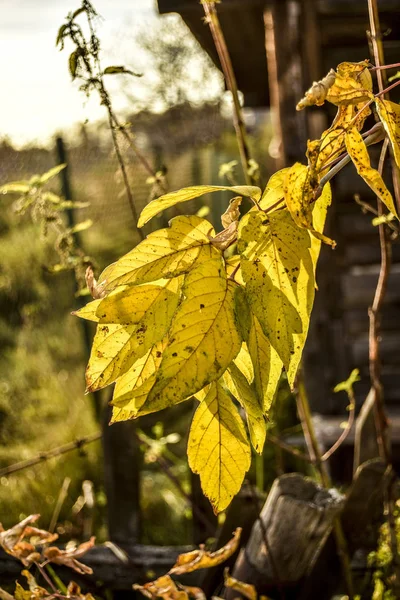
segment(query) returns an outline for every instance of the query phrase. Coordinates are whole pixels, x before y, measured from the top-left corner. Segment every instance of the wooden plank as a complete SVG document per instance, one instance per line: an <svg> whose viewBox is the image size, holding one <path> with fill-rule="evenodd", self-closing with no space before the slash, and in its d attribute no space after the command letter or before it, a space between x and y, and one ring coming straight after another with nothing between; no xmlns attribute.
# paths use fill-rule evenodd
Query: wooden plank
<svg viewBox="0 0 400 600"><path fill-rule="evenodd" d="M109 548L102 546L96 546L79 560L93 569L93 575L81 577L70 569L54 567L65 583L73 580L81 584L84 590L97 590L105 586L111 590L131 590L133 583L143 583L154 577L160 576L166 573L174 564L178 555L193 549L191 546L171 547L146 546L137 544L125 548L126 556L124 562ZM0 550L0 583L14 582L23 568L22 563ZM195 577L191 576L190 580L195 581Z"/></svg>

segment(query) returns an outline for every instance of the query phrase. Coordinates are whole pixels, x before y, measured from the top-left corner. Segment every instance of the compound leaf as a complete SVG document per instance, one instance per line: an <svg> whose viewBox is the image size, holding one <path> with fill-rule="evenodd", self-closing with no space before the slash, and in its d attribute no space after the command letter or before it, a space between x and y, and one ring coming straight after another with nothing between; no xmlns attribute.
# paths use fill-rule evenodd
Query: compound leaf
<svg viewBox="0 0 400 600"><path fill-rule="evenodd" d="M206 194L218 191L229 191L242 196L247 196L259 200L261 196L261 190L255 186L212 186L202 185L184 188L174 192L171 192L151 201L143 210L138 221L138 226L141 227L153 217L164 210L177 204L183 202L199 197Z"/></svg>
<svg viewBox="0 0 400 600"><path fill-rule="evenodd" d="M190 430L188 444L188 451L189 465L193 472L200 475L201 485L204 493L209 499L216 513L220 512L228 506L235 494L239 492L245 475L250 466L251 458L251 451L244 426L240 416L233 402L227 393L218 382L213 382L206 397L199 405L193 419Z"/></svg>
<svg viewBox="0 0 400 600"><path fill-rule="evenodd" d="M361 135L357 129L353 126L346 134L345 139L347 151L353 162L356 168L358 173L386 206L390 212L397 216L397 211L391 194L387 188L381 176L377 170L371 167L369 154Z"/></svg>

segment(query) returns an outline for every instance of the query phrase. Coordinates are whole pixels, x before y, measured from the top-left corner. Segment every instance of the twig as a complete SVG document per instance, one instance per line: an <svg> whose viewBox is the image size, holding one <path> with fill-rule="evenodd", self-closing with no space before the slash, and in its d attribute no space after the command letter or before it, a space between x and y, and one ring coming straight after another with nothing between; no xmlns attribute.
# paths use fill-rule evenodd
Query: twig
<svg viewBox="0 0 400 600"><path fill-rule="evenodd" d="M0 469L0 477L3 477L46 461L50 459L80 448L88 444L100 439L102 435L100 431L86 437L78 439L62 446L52 449L46 452L42 452L30 459L24 460Z"/></svg>
<svg viewBox="0 0 400 600"><path fill-rule="evenodd" d="M306 462L312 463L313 462L309 455L308 455L293 447L279 438L269 433L267 435L267 443L268 441L296 457Z"/></svg>
<svg viewBox="0 0 400 600"><path fill-rule="evenodd" d="M59 515L64 502L67 496L69 487L72 480L68 477L65 477L55 506L49 527L48 532L53 533L56 526Z"/></svg>
<svg viewBox="0 0 400 600"><path fill-rule="evenodd" d="M355 399L353 391L349 389L348 394L350 402L349 407L349 417L345 427L342 433L335 443L331 447L331 448L324 453L321 457L321 461L325 461L329 459L343 443L346 439L350 433L354 423L355 419Z"/></svg>
<svg viewBox="0 0 400 600"><path fill-rule="evenodd" d="M210 28L226 82L228 88L232 95L234 110L234 123L241 161L245 179L248 185L252 185L252 179L249 174L249 162L251 158L242 111L240 104L236 79L231 60L219 20L214 1L206 0L201 0L205 15Z"/></svg>
<svg viewBox="0 0 400 600"><path fill-rule="evenodd" d="M369 361L371 385L375 393L375 422L380 453L391 470L391 451L389 441L386 434L388 425L385 410L381 372L380 348L381 314L390 271L392 255L392 247L390 238L384 225L379 224L379 235L381 254L381 265L373 303L369 311L370 324L369 337ZM400 571L399 567L400 559L398 551L395 520L393 514L393 488L391 485L385 494L385 511L388 526L393 568L393 587L399 586L400 578ZM377 67L385 63L378 9L377 0L368 0L368 6L370 26L370 36L375 63ZM386 72L377 69L377 78L379 89L379 94L383 95L395 87L395 84L384 90ZM397 203L399 206L399 184L397 167L392 155L392 174ZM388 144L387 140L382 149L379 162L378 172L382 175ZM377 197L378 214L383 215L383 204Z"/></svg>
<svg viewBox="0 0 400 600"><path fill-rule="evenodd" d="M306 393L301 369L299 369L297 380L297 390L296 397L297 407L304 434L311 459L315 464L319 474L322 483L325 488L330 488L332 485L330 477L325 463L322 462L321 452L313 424L311 412ZM339 517L335 517L333 524L333 530L336 542L338 554L341 562L343 573L346 583L349 600L353 600L354 596L354 590L349 553L341 522Z"/></svg>

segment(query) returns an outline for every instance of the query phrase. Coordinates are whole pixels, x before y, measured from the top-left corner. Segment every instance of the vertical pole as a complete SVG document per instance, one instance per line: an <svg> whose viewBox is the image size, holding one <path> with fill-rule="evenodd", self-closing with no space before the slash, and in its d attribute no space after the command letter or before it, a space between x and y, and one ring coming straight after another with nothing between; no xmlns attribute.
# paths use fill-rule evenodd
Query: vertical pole
<svg viewBox="0 0 400 600"><path fill-rule="evenodd" d="M61 186L61 193L65 200L72 201L73 197L71 186L70 166L68 162L68 153L63 138L59 136L56 139L56 150L57 164L66 164L67 166L59 174ZM87 358L90 356L92 336L89 322L83 319L79 319L83 337L85 352ZM101 409L100 394L90 394L91 397L96 421L100 420ZM75 224L74 208L67 208L66 213L69 227L73 227ZM82 248L82 242L78 233L72 234L77 248ZM84 299L79 295L77 299L78 308L82 308L85 303ZM74 279L76 293L78 291L78 287L76 279Z"/></svg>
<svg viewBox="0 0 400 600"><path fill-rule="evenodd" d="M301 7L299 2L294 0L272 0L264 12L265 36L265 43L269 78L271 109L274 131L280 151L277 160L277 167L282 168L303 158L305 145L307 140L306 121L304 112L297 112L295 108L299 98L303 96L303 81L301 39L302 34L301 23Z"/></svg>

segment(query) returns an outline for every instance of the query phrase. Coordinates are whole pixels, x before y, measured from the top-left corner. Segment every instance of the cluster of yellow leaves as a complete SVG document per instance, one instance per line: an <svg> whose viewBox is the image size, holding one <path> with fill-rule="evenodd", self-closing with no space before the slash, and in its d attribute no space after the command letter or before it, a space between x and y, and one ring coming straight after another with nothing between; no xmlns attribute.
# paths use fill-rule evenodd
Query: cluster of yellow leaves
<svg viewBox="0 0 400 600"><path fill-rule="evenodd" d="M58 535L32 526L38 519L40 515L35 514L29 516L8 530L4 530L0 523L0 546L6 552L21 561L23 565L28 567L34 564L39 564L43 562L61 565L68 567L81 574L91 574L93 569L76 560L81 557L94 546L95 538L93 537L88 541L77 546L72 545L63 550L55 546L48 546L58 538Z"/></svg>
<svg viewBox="0 0 400 600"><path fill-rule="evenodd" d="M205 551L204 545L200 545L199 549L178 556L176 563L166 575L162 576L155 580L142 585L134 584L134 589L140 591L144 596L153 600L160 598L167 600L188 600L193 597L196 600L206 600L206 596L200 588L187 586L181 584L172 579L170 575L183 575L200 569L211 568L223 563L237 551L239 547L241 528L237 528L232 539L224 546L215 552ZM258 596L255 587L250 584L242 582L229 575L228 569L224 570L224 586L237 591L250 600L257 600ZM264 596L260 596L260 600L267 600ZM221 600L214 596L212 600Z"/></svg>
<svg viewBox="0 0 400 600"><path fill-rule="evenodd" d="M216 234L210 222L197 216L180 216L173 219L169 227L152 233L134 249L104 271L96 283L90 274L89 283L96 299L75 314L98 323L87 371L88 391L94 391L115 382L112 422L136 418L171 406L196 396L200 403L190 429L188 445L189 464L194 472L199 473L203 489L217 512L225 509L240 488L251 461L251 443L257 452L262 452L266 434L266 419L284 366L293 384L306 336L315 287L315 265L320 243L294 222L288 210L275 211L269 217L260 209L276 197L284 203L284 171L280 177L274 176L263 194L259 188L242 186L229 188L233 192L249 196L255 204L254 209L239 222L241 197L235 197L222 217L223 231ZM141 225L165 207L223 188L215 186L199 186L171 193L151 202L144 210L140 219ZM313 209L322 228L330 198L325 192ZM237 241L238 254L228 259L224 257L225 248ZM250 441L246 429L233 398L237 400L246 417ZM282 326L272 323L274 312L281 314Z"/></svg>
<svg viewBox="0 0 400 600"><path fill-rule="evenodd" d="M323 177L343 152L348 152L359 173L393 214L397 215L393 200L378 172L372 168L361 132L371 102L375 101L396 158L400 158L400 111L397 105L374 97L368 63L342 63L323 80L311 88L297 108L328 101L338 106L338 114L332 125L319 139L308 142L307 165L297 163L272 175L264 191L255 186L196 186L169 193L149 203L140 216L139 227L166 208L212 192L228 190L235 195L222 218L223 231L216 233L209 221L198 216L180 216L173 219L169 227L152 233L129 253L105 269L96 283L91 275L87 283L96 299L75 314L98 323L87 371L87 390L95 391L115 382L112 422L133 419L177 404L195 396L199 402L189 433L188 454L191 469L200 475L203 490L217 512L225 509L240 488L251 461L251 446L261 454L266 436L266 420L283 368L293 386L307 335L316 286L315 275L321 242L336 245L323 232L331 195L329 184L323 185ZM240 219L241 197L249 197L254 207ZM224 251L234 243L238 252L227 259ZM246 418L247 430L238 410L239 404Z"/></svg>
<svg viewBox="0 0 400 600"><path fill-rule="evenodd" d="M349 155L359 174L392 214L398 216L392 196L378 171L371 166L368 151L361 133L366 119L371 114L370 105L374 103L380 119L390 142L397 165L400 166L400 106L373 94L373 85L368 60L357 63L344 62L338 65L336 72L332 70L324 79L313 84L304 97L297 105L297 109L301 110L307 106L316 105L320 106L326 101L338 106L337 115L331 127L324 132L319 140L309 141L307 150L308 166L296 165L292 167L295 186L288 185L287 203L293 217L299 225L312 229L309 208L321 179L329 170L330 166L346 151ZM294 202L289 196L295 195Z"/></svg>

